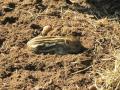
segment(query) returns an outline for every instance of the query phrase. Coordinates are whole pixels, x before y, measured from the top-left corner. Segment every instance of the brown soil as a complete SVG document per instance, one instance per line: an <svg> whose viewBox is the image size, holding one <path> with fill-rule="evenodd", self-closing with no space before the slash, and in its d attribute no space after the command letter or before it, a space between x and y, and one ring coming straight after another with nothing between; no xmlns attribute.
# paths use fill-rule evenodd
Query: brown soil
<svg viewBox="0 0 120 90"><path fill-rule="evenodd" d="M96 19L95 17L99 14L93 13L91 13L91 9L88 9L89 5L84 2L84 0L79 0L81 1L77 3L79 4L72 5L68 5L62 0L43 0L43 2L40 0L1 0L0 3L0 90L88 90L88 87L93 84L93 77L91 73L92 68L91 67L93 59L94 56L92 51L94 47L94 39L101 33L98 31L95 32L96 28L94 25ZM32 38L40 34L41 34L42 28L47 25L51 25L54 29L52 31L48 33L48 36L62 36L67 35L73 32L79 32L82 34L81 37L81 42L83 46L87 48L87 50L81 53L77 54L58 55L54 54L52 55L46 54L48 55L39 54L39 55L31 53L26 47L26 43ZM97 29L102 31L102 28Z"/></svg>

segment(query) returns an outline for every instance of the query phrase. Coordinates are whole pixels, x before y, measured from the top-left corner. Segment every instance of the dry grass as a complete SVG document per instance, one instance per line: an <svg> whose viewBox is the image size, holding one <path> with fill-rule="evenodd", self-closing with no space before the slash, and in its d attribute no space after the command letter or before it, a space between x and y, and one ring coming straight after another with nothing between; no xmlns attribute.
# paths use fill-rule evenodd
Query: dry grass
<svg viewBox="0 0 120 90"><path fill-rule="evenodd" d="M96 27L100 26L104 27L105 30L104 33L100 34L98 38L96 40L95 48L94 55L95 53L95 58L93 67L93 71L95 76L94 78L94 82L95 86L99 89L97 90L120 90L120 37L119 28L120 26L118 21L112 20L106 18L105 19L99 20L98 21L97 25ZM109 20L109 22L107 21ZM111 28L108 28L109 27Z"/></svg>
<svg viewBox="0 0 120 90"><path fill-rule="evenodd" d="M102 68L102 67L97 70L96 71L97 75L98 73L98 77L95 78L95 85L97 86L98 90L119 90L120 88L120 51L117 51L113 53L113 58L114 56L116 60L115 60L113 64L114 68L113 69L105 68L107 69Z"/></svg>

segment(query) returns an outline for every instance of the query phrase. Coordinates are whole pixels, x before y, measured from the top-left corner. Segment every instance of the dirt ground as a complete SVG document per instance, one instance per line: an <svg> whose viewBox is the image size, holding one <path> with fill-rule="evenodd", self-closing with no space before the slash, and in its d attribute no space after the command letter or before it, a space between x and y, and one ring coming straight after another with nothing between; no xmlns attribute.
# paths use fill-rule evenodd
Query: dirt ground
<svg viewBox="0 0 120 90"><path fill-rule="evenodd" d="M106 27L102 24L104 21L99 21L99 13L96 13L95 9L90 8L89 4L88 4L83 0L78 0L77 4L71 5L67 4L62 0L43 0L43 2L40 0L0 0L0 90L88 90L88 87L93 84L93 78L92 67L94 56L93 50L95 46L95 39L100 37L104 33L106 29L112 30L112 25L107 27L109 25L109 21L104 23ZM61 36L68 35L73 32L81 32L81 42L83 46L87 48L87 50L78 54L57 55L55 54L51 55L47 54L48 55L39 54L39 55L32 53L27 49L26 44L31 38L35 37L40 34L44 26L51 25L53 29L48 34L48 36ZM107 49L102 49L101 53L108 53ZM109 41L104 43L109 44ZM106 47L103 43L104 48Z"/></svg>

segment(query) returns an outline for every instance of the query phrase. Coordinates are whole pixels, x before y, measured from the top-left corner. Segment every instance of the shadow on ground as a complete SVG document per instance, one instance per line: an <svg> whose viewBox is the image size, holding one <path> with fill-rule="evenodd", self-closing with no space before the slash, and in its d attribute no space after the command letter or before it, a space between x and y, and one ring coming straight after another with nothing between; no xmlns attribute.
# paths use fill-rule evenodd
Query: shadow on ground
<svg viewBox="0 0 120 90"><path fill-rule="evenodd" d="M81 13L85 14L94 15L95 17L95 19L100 19L106 17L111 18L115 18L120 19L120 1L118 0L111 0L113 1L107 0L99 0L99 3L98 0L86 0L88 5L87 7L81 5L77 3L71 4L73 5L69 5L65 7L63 7L67 9L68 8L71 10Z"/></svg>

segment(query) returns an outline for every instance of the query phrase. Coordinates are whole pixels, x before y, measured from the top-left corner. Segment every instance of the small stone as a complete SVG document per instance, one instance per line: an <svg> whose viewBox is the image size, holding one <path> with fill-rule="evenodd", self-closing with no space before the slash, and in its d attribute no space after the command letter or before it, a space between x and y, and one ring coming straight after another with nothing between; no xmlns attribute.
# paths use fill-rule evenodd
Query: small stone
<svg viewBox="0 0 120 90"><path fill-rule="evenodd" d="M41 33L43 36L47 35L50 30L52 30L52 27L50 25L46 25L48 26L43 27L43 29Z"/></svg>

